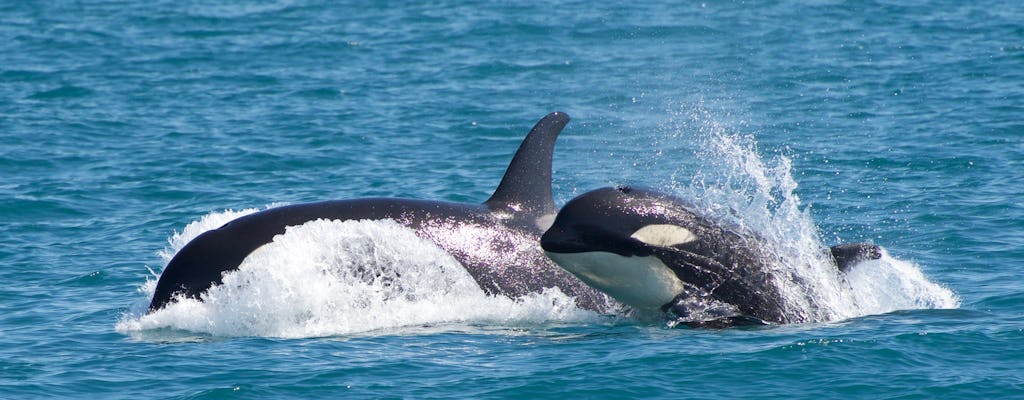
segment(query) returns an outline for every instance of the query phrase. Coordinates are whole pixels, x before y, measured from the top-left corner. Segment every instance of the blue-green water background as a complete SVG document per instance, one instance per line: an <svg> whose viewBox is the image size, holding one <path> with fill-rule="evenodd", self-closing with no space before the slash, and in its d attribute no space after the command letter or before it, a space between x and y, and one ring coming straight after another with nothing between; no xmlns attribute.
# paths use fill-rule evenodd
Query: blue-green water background
<svg viewBox="0 0 1024 400"><path fill-rule="evenodd" d="M1015 1L667 3L659 4L388 2L375 5L285 1L242 5L190 0L177 2L1 2L0 10L0 397L129 398L429 397L604 398L643 397L684 398L1018 398L1024 396L1024 284L1024 8ZM828 242L872 239L961 297L959 309L901 311L833 323L756 330L705 331L626 322L491 326L469 323L341 336L298 338L198 336L189 340L132 335L114 328L141 296L137 288L164 265L158 254L174 231L212 211L339 198L390 196L481 202L489 196L524 133L540 116L557 109L574 117L556 148L554 185L558 203L590 188L619 182L662 184L702 163L684 145L693 111L732 132L755 137L763 157L788 156L801 198Z"/></svg>

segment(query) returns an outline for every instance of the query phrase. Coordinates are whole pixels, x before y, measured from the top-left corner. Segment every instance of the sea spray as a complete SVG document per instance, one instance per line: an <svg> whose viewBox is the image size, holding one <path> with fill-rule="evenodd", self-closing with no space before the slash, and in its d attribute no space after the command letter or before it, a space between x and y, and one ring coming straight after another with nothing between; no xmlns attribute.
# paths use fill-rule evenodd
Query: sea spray
<svg viewBox="0 0 1024 400"><path fill-rule="evenodd" d="M203 233L210 230L218 228L226 223L243 216L260 211L254 207L237 211L228 209L221 212L212 212L204 216L199 220L191 222L184 227L181 232L175 231L168 241L170 247L166 248L159 253L165 264L171 260L173 256L193 239Z"/></svg>
<svg viewBox="0 0 1024 400"><path fill-rule="evenodd" d="M485 294L456 260L428 240L417 237L413 231L391 221L316 221L290 228L247 258L237 271L225 275L224 284L213 288L199 301L186 298L148 315L145 308L157 282L149 279L140 289L142 297L117 325L118 331L135 332L166 328L224 336L305 337L340 335L445 323L511 325L555 322L586 323L607 320L575 306L572 298L555 289L514 299ZM663 190L694 200L705 214L743 227L762 236L771 245L764 249L781 262L772 266L772 273L785 298L787 312L798 321L828 321L913 308L958 308L960 300L949 290L928 280L917 265L885 254L881 259L862 263L843 276L833 266L807 207L800 203L790 158L780 154L767 160L761 157L754 136L736 132L701 105L673 114L654 146L668 146L668 140L691 140L693 160L656 160L646 168L673 168L668 182L652 182ZM210 213L169 238L170 247L161 253L165 262L197 235L258 209ZM675 166L658 165L663 161L673 162Z"/></svg>
<svg viewBox="0 0 1024 400"><path fill-rule="evenodd" d="M959 298L949 290L928 280L915 264L892 257L886 252L881 259L862 263L846 274L839 273L829 257L819 231L810 215L809 207L802 205L796 191L798 185L793 176L791 159L782 153L766 160L760 155L754 135L739 133L719 121L714 113L699 103L675 113L663 127L669 136L677 140L686 138L694 148L692 155L699 162L689 162L675 168L669 181L661 185L662 189L695 200L705 214L742 227L759 235L767 242L766 257L781 261L771 266L773 275L786 301L787 312L794 320L811 322L836 320L903 309L922 308L954 308L959 306Z"/></svg>

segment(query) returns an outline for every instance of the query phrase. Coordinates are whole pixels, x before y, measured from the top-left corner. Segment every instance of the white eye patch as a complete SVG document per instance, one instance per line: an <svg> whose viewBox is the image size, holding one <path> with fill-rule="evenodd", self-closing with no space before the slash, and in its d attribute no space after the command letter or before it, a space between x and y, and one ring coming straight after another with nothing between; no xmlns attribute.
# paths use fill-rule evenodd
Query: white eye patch
<svg viewBox="0 0 1024 400"><path fill-rule="evenodd" d="M688 243L697 240L697 236L687 229L680 226L669 224L655 224L642 227L633 233L631 237L647 244L655 246L666 247Z"/></svg>

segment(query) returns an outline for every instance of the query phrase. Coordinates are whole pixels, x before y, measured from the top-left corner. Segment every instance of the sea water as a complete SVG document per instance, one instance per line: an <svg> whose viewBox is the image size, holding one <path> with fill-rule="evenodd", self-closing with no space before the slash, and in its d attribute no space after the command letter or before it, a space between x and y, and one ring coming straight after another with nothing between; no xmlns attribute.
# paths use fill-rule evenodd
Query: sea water
<svg viewBox="0 0 1024 400"><path fill-rule="evenodd" d="M1024 396L1021 265L1024 255L1024 8L1012 2L745 2L608 5L585 3L464 4L459 2L354 4L284 1L242 5L195 1L146 3L100 2L0 3L0 329L0 398L276 398L289 397L426 398L1012 398ZM688 198L722 219L744 225L768 237L803 284L787 286L788 298L814 322L754 329L694 329L579 309L558 289L514 299L484 294L451 256L390 221L316 221L292 228L256 253L201 302L184 301L147 316L145 308L162 267L189 239L238 216L276 205L332 199L384 196L480 203L491 194L521 139L537 119L557 109L573 117L554 150L554 191L558 205L597 186L640 184ZM887 249L884 258L859 265L843 277L820 267L821 246L869 240Z"/></svg>

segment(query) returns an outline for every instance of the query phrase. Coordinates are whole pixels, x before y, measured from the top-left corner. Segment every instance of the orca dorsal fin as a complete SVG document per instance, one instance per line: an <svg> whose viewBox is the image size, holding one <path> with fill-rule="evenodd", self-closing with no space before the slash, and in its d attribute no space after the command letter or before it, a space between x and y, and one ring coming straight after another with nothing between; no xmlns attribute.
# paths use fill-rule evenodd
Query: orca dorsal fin
<svg viewBox="0 0 1024 400"><path fill-rule="evenodd" d="M495 192L484 204L491 209L507 208L518 211L540 214L554 214L557 210L554 204L551 187L552 173L552 158L556 138L569 121L569 116L562 112L553 112L540 120L527 135L512 160Z"/></svg>

